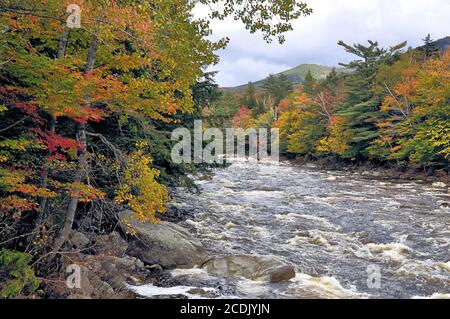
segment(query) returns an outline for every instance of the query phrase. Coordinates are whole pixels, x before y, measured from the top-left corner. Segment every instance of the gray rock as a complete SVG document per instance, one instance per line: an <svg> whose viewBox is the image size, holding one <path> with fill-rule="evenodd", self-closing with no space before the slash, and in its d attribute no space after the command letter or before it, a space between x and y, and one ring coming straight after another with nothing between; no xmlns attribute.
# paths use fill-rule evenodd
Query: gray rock
<svg viewBox="0 0 450 319"><path fill-rule="evenodd" d="M108 255L112 256L123 257L128 247L127 242L121 237L119 233L115 232L111 232L113 233L106 235L102 235L98 237L93 247L96 254Z"/></svg>
<svg viewBox="0 0 450 319"><path fill-rule="evenodd" d="M129 243L127 254L138 258L146 264L158 264L165 268L185 267L188 268L201 264L205 258L204 247L198 240L192 237L188 231L179 225L163 221L159 224L143 223L133 218L133 212L129 211L125 211L120 214L121 226L126 230L130 225L135 233L135 239Z"/></svg>
<svg viewBox="0 0 450 319"><path fill-rule="evenodd" d="M287 281L295 277L296 274L293 266L291 265L285 265L287 266L282 266L275 269L270 273L270 277L269 278L271 282L280 282Z"/></svg>
<svg viewBox="0 0 450 319"><path fill-rule="evenodd" d="M84 248L89 245L90 241L84 234L76 231L72 230L69 236L68 240L69 244L78 249Z"/></svg>
<svg viewBox="0 0 450 319"><path fill-rule="evenodd" d="M136 258L135 263L136 269L139 270L143 270L145 269L145 265L140 259Z"/></svg>
<svg viewBox="0 0 450 319"><path fill-rule="evenodd" d="M262 280L275 282L286 281L294 277L295 277L295 271L293 266L275 258L258 256L228 256L226 257L212 258L204 263L202 267L212 274L227 277L243 277L252 280Z"/></svg>
<svg viewBox="0 0 450 319"><path fill-rule="evenodd" d="M373 171L372 174L372 176L376 177L380 177L381 176L381 172L377 171Z"/></svg>

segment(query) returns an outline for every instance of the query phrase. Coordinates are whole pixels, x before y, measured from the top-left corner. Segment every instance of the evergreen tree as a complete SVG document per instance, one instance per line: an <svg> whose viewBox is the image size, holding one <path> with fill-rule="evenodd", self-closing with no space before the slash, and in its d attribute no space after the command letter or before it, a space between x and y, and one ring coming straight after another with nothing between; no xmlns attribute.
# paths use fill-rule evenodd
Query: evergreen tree
<svg viewBox="0 0 450 319"><path fill-rule="evenodd" d="M423 53L424 59L427 59L436 55L439 53L439 49L436 46L435 42L431 39L431 35L429 34L422 40L424 41L424 45L420 48L420 51Z"/></svg>
<svg viewBox="0 0 450 319"><path fill-rule="evenodd" d="M249 82L247 86L246 91L244 95L244 99L243 104L249 108L249 109L254 110L257 108L258 104L256 98L256 86L251 82Z"/></svg>
<svg viewBox="0 0 450 319"><path fill-rule="evenodd" d="M315 95L317 83L316 79L313 76L310 70L309 70L304 79L303 84L303 91L310 96L311 96Z"/></svg>
<svg viewBox="0 0 450 319"><path fill-rule="evenodd" d="M359 59L353 61L348 64L340 64L353 72L349 77L347 85L347 96L340 111L340 115L344 117L346 121L346 130L348 135L352 137L349 142L348 151L344 156L358 162L367 158L367 149L371 142L378 137L378 132L376 124L377 117L381 106L382 98L374 93L372 89L372 84L379 66L383 64L391 64L399 59L406 42L387 49L380 48L377 42L369 41L369 45L357 44L351 46L339 40L339 45L345 48L346 51L357 56Z"/></svg>
<svg viewBox="0 0 450 319"><path fill-rule="evenodd" d="M280 101L288 96L293 90L293 85L289 80L286 75L282 74L278 76L271 74L266 78L263 84L263 90L267 96L274 100L275 104L278 105Z"/></svg>

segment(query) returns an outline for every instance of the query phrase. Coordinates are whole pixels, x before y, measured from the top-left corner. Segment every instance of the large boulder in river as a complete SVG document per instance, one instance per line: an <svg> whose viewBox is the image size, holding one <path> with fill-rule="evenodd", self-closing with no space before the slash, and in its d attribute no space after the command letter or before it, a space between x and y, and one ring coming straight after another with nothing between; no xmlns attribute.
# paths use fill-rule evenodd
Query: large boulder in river
<svg viewBox="0 0 450 319"><path fill-rule="evenodd" d="M121 224L124 229L131 227L135 233L134 239L129 244L127 254L135 257L150 265L160 265L165 268L190 268L201 264L205 259L204 248L200 241L192 237L188 231L179 225L163 221L159 224L143 223L133 218L133 212L129 211L125 211L120 214Z"/></svg>
<svg viewBox="0 0 450 319"><path fill-rule="evenodd" d="M286 281L294 277L295 277L295 270L293 266L273 257L251 256L226 256L228 257L213 258L205 262L202 267L212 274L227 277L243 277L252 280L264 280L274 282Z"/></svg>

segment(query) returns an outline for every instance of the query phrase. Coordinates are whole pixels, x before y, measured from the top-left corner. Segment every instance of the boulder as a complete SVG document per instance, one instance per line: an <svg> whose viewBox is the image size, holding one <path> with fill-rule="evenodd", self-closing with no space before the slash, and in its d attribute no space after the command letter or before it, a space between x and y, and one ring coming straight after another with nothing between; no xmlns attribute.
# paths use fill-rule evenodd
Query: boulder
<svg viewBox="0 0 450 319"><path fill-rule="evenodd" d="M69 235L68 239L68 243L74 247L74 248L79 249L84 248L89 245L90 241L83 233L72 230Z"/></svg>
<svg viewBox="0 0 450 319"><path fill-rule="evenodd" d="M163 221L159 224L143 223L133 218L133 212L129 211L125 211L120 214L121 225L126 231L130 226L135 234L134 239L129 244L127 254L138 258L148 265L160 265L164 268L190 268L201 264L205 258L204 248L200 241L192 237L186 229L179 225Z"/></svg>
<svg viewBox="0 0 450 319"><path fill-rule="evenodd" d="M226 257L212 258L204 263L202 267L210 273L216 275L227 277L243 277L252 280L262 280L274 282L286 281L295 277L295 270L293 266L285 263L278 259L272 257L252 256L228 256Z"/></svg>
<svg viewBox="0 0 450 319"><path fill-rule="evenodd" d="M287 281L295 277L296 273L294 267L291 265L287 265L276 268L272 271L269 278L271 282L280 282Z"/></svg>
<svg viewBox="0 0 450 319"><path fill-rule="evenodd" d="M113 231L111 234L99 236L95 242L93 249L97 255L107 255L112 256L123 257L127 251L128 245L126 241L121 237L119 233Z"/></svg>

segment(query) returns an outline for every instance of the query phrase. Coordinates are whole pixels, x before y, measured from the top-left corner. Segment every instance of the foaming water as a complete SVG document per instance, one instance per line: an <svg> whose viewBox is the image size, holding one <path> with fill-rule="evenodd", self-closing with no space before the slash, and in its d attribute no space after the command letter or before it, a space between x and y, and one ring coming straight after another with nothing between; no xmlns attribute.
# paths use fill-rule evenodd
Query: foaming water
<svg viewBox="0 0 450 319"><path fill-rule="evenodd" d="M260 164L238 161L229 167L215 171L213 178L201 181L199 185L202 191L200 195L192 194L180 188L174 195L175 204L194 212L193 218L185 222L184 226L190 228L213 255L273 255L295 266L297 277L283 283L255 282L241 278L224 278L211 276L200 270L176 271L172 274L186 284L184 295L191 297L191 286L214 289L215 297L284 298L444 298L450 295L450 198L448 187L428 185L416 182L396 183L368 179L352 173L319 171L313 168L299 168L284 164L264 163ZM374 265L379 267L381 275L379 288L368 288L368 269Z"/></svg>

